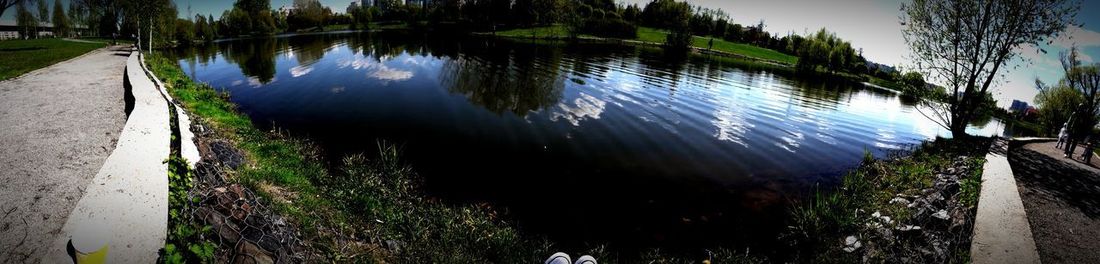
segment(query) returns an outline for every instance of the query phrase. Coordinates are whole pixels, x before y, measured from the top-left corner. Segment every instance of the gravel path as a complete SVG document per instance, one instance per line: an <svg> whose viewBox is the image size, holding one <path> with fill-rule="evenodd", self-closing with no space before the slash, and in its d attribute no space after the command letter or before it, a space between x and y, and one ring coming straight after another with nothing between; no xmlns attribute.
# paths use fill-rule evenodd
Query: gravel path
<svg viewBox="0 0 1100 264"><path fill-rule="evenodd" d="M37 262L59 234L70 212L83 195L87 185L96 174L115 146L118 136L126 121L123 76L128 50L116 47L93 51L81 57L32 72L20 77L0 82L0 147L0 191L0 263Z"/></svg>
<svg viewBox="0 0 1100 264"><path fill-rule="evenodd" d="M1010 150L1009 160L1016 179L1042 263L1100 263L1100 243L1095 242L1100 236L1100 169L1094 166L1100 160L1094 157L1092 166L1065 158L1055 149L1053 142L1033 143L1017 147Z"/></svg>

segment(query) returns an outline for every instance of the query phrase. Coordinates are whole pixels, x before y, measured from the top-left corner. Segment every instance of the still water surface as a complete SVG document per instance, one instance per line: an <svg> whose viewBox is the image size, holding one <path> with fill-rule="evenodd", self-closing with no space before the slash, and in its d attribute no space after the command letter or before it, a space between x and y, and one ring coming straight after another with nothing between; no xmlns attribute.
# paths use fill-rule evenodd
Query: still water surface
<svg viewBox="0 0 1100 264"><path fill-rule="evenodd" d="M842 173L858 165L865 149L878 156L948 133L923 117L912 103L890 91L868 88L858 83L796 76L780 69L715 58L666 56L658 49L582 44L535 44L473 38L394 35L330 34L230 41L207 47L179 51L180 64L192 77L231 94L231 99L259 125L278 127L315 140L337 161L344 154L375 151L377 138L403 146L403 159L425 178L431 194L451 202L488 202L506 207L524 229L554 238L565 245L587 242L611 242L626 246L709 245L735 241L752 245L775 236L784 203L810 191L836 184ZM993 122L971 129L974 134L994 134L1000 124Z"/></svg>

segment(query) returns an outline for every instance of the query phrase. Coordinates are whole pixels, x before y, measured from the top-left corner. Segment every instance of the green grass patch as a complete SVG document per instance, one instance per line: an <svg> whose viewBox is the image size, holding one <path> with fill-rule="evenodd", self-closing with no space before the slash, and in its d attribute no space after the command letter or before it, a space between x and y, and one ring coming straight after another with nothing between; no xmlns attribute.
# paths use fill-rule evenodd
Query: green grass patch
<svg viewBox="0 0 1100 264"><path fill-rule="evenodd" d="M529 28L514 29L496 32L495 34L499 36L522 38L543 38L560 39L569 37L568 29L563 25L554 25L550 26Z"/></svg>
<svg viewBox="0 0 1100 264"><path fill-rule="evenodd" d="M31 71L49 66L62 61L73 58L99 48L105 47L106 43L86 43L67 41L60 39L51 38L47 39L17 40L0 41L0 62L0 80L10 79Z"/></svg>
<svg viewBox="0 0 1100 264"><path fill-rule="evenodd" d="M797 57L769 49L747 44L730 42L719 38L713 38L713 50L723 52L734 54L751 58L773 61L794 66L798 61ZM540 27L515 29L496 32L497 36L520 38L564 39L569 37L568 30L564 25L553 25ZM652 43L661 44L665 43L668 32L658 29L646 27L639 27L637 33L637 38L633 40ZM707 37L695 36L692 45L697 48L708 49L711 38Z"/></svg>
<svg viewBox="0 0 1100 264"><path fill-rule="evenodd" d="M350 29L349 24L341 24L339 25L327 25L323 27L324 31L339 31L346 30Z"/></svg>

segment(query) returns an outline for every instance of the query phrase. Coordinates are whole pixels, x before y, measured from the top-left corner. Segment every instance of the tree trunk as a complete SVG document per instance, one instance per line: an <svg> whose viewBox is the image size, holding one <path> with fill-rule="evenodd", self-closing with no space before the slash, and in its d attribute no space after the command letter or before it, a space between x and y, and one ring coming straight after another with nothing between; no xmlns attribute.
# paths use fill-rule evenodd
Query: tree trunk
<svg viewBox="0 0 1100 264"><path fill-rule="evenodd" d="M952 135L952 138L959 139L965 138L969 136L965 131L969 122L969 118L964 116L960 116L955 118L951 123L950 127L950 131Z"/></svg>

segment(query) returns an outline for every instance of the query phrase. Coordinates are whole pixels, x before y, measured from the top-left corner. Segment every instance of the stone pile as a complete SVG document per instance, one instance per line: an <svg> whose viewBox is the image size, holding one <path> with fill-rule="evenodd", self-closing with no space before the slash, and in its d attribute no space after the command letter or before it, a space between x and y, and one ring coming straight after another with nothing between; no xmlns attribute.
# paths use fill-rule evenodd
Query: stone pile
<svg viewBox="0 0 1100 264"><path fill-rule="evenodd" d="M966 163L967 157L961 156L953 160L952 165L935 173L932 186L921 190L914 190L913 194L898 194L890 201L890 205L903 208L899 214L908 214L908 219L904 223L879 211L875 211L866 217L864 227L859 234L848 236L840 246L844 251L862 255L865 261L876 262L883 260L889 263L944 263L951 260L958 249L969 247L975 208L962 205L960 201L960 180L969 178L975 168L970 168Z"/></svg>

